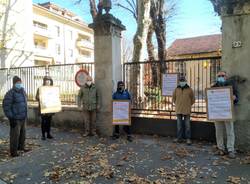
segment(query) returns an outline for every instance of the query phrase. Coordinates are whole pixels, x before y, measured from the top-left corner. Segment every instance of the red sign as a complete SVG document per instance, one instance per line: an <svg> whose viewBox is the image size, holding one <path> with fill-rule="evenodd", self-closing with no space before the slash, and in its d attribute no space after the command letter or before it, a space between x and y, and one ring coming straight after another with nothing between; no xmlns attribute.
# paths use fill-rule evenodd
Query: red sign
<svg viewBox="0 0 250 184"><path fill-rule="evenodd" d="M85 69L80 69L76 74L75 76L75 80L76 84L80 87L84 85L86 82L87 76L89 75L88 71L84 70Z"/></svg>

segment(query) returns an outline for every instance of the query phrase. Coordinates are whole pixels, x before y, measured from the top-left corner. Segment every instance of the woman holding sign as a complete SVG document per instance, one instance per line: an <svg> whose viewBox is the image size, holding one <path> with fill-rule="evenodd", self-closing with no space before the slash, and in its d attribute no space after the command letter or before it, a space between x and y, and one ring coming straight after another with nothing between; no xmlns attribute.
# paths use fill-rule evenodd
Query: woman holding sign
<svg viewBox="0 0 250 184"><path fill-rule="evenodd" d="M129 92L126 89L125 91L125 86L123 81L119 81L117 84L117 91L113 94L112 98L114 99L112 100L131 100L131 96ZM118 139L120 135L120 130L119 125L116 125L115 124L113 133L112 138L113 140ZM124 125L124 130L127 134L127 140L130 142L132 142L132 139L130 126L126 125Z"/></svg>
<svg viewBox="0 0 250 184"><path fill-rule="evenodd" d="M42 136L42 140L46 140L45 134L47 133L47 137L48 139L52 139L53 137L50 133L51 128L51 124L52 116L55 114L53 113L47 113L43 114L41 113L40 98L40 92L38 88L36 95L36 100L38 101L39 107L39 113L41 116L41 124ZM46 75L43 79L43 86L53 86L53 81L51 77L47 76Z"/></svg>

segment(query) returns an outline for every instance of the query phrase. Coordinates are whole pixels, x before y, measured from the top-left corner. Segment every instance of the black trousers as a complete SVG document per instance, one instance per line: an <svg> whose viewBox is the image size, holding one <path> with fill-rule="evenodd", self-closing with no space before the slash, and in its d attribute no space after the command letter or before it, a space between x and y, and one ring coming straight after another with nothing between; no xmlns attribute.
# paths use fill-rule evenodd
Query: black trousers
<svg viewBox="0 0 250 184"><path fill-rule="evenodd" d="M45 115L41 115L41 124L42 136L45 136L45 133L47 133L47 135L50 135L51 125L52 115L48 115L44 114Z"/></svg>
<svg viewBox="0 0 250 184"><path fill-rule="evenodd" d="M114 128L114 130L113 135L118 136L120 135L120 129L119 125L115 125ZM127 136L131 136L131 127L129 126L123 126L123 130L126 132Z"/></svg>

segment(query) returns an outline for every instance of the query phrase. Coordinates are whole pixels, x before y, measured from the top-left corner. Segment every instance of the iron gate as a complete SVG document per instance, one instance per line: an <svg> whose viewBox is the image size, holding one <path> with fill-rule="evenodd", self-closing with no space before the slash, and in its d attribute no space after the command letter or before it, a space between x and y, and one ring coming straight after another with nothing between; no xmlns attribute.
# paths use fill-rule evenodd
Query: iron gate
<svg viewBox="0 0 250 184"><path fill-rule="evenodd" d="M142 116L162 118L175 119L175 107L172 102L172 97L166 97L162 96L161 85L161 81L160 64L158 60L153 62L125 63L124 66L124 79L126 86L132 95L132 112L133 116ZM176 73L185 75L188 83L194 91L195 97L195 103L192 108L192 112L191 116L198 119L199 118L204 119L206 116L205 89L210 87L214 83L216 79L216 73L220 70L221 66L221 57L212 57L208 58L188 59L171 60L164 61L166 68L165 73Z"/></svg>

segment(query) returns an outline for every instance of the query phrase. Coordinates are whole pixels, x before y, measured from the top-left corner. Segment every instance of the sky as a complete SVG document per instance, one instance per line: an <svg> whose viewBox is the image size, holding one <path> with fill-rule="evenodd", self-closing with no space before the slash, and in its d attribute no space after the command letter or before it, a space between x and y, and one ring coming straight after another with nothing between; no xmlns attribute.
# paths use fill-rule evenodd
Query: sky
<svg viewBox="0 0 250 184"><path fill-rule="evenodd" d="M167 22L167 45L170 46L173 41L177 39L199 36L203 35L216 34L220 33L221 22L220 17L215 14L213 10L213 7L209 0L176 0L176 7L175 14L171 20ZM82 3L79 5L75 5L75 0L50 0L52 2L75 13L81 17L87 23L91 23L92 19L89 12L89 5L88 0L82 0ZM114 7L111 12L114 16L120 19L127 29L123 34L128 40L132 40L134 34L136 30L136 22L131 14L124 10L120 8ZM33 0L33 3L43 3L49 1L47 0Z"/></svg>

